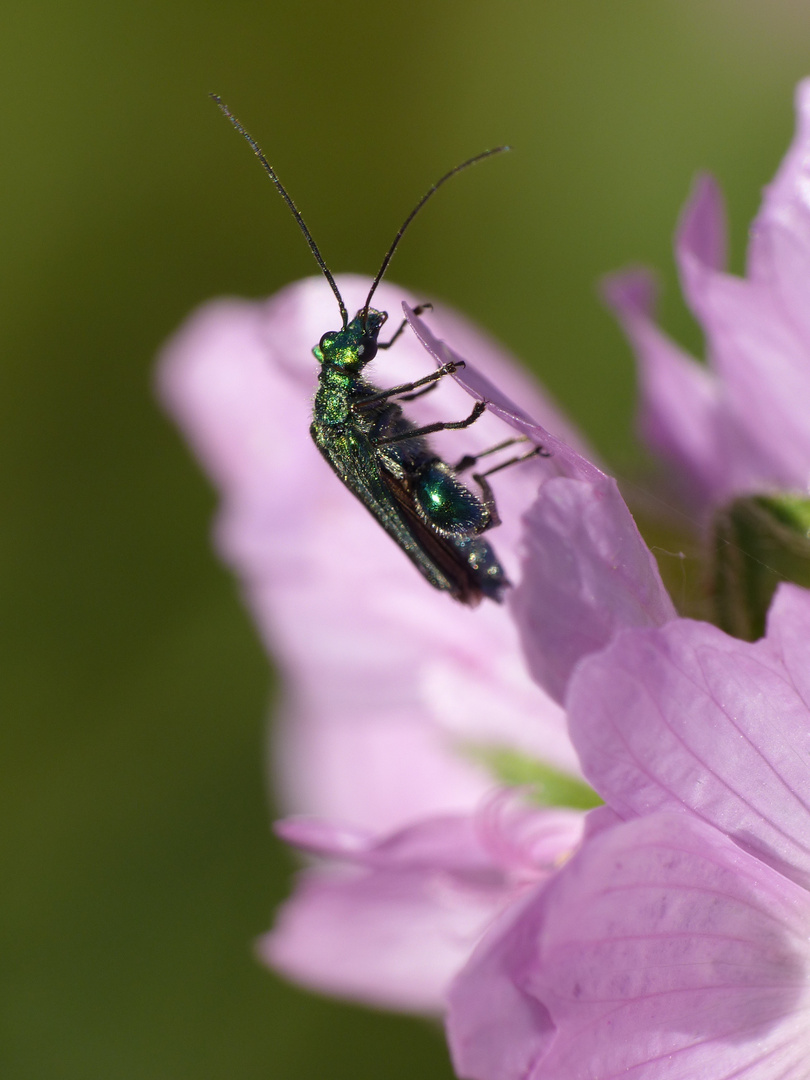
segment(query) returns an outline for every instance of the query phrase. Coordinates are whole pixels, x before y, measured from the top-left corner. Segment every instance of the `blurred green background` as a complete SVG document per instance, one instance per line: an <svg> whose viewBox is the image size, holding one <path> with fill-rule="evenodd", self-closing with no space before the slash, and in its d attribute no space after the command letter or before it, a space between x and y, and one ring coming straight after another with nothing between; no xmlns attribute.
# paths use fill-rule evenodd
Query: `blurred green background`
<svg viewBox="0 0 810 1080"><path fill-rule="evenodd" d="M270 672L233 585L208 548L214 496L153 399L150 386L155 349L197 303L222 292L261 296L315 269L304 242L257 164L205 95L217 90L260 140L304 212L333 270L373 271L403 214L439 173L483 147L509 141L516 152L454 183L424 214L397 255L392 279L471 313L527 360L614 466L632 469L633 371L627 347L594 296L598 275L636 259L663 269L665 323L695 348L700 342L676 295L670 249L673 226L696 168L716 171L730 200L733 264L741 268L747 223L792 134L792 86L809 69L810 12L800 3L735 0L477 0L386 4L231 0L227 3L6 0L0 49L2 80L2 423L2 861L0 1075L6 1080L160 1080L448 1077L450 1071L438 1030L330 1002L291 989L255 964L250 945L287 889L291 861L271 837L262 763Z"/></svg>

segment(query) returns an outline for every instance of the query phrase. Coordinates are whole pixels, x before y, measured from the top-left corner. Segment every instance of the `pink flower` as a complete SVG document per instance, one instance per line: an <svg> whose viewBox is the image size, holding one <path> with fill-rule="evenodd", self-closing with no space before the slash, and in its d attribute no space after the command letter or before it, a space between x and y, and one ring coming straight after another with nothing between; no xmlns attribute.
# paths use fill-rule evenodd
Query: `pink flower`
<svg viewBox="0 0 810 1080"><path fill-rule="evenodd" d="M734 495L779 490L807 493L810 480L810 308L807 299L810 289L810 80L803 81L797 91L798 128L794 141L764 200L751 232L746 279L725 273L725 227L722 197L712 177L699 177L680 220L675 247L684 295L706 336L708 367L698 364L658 328L654 321L655 286L648 272L636 270L615 275L606 282L605 293L637 353L642 395L641 431L649 446L671 465L683 498L700 512L727 501Z"/></svg>
<svg viewBox="0 0 810 1080"><path fill-rule="evenodd" d="M265 304L222 300L201 310L167 347L161 374L161 392L223 494L217 545L239 576L247 602L284 676L284 701L274 734L275 787L284 810L307 819L282 825L282 835L321 859L302 876L275 929L261 943L262 954L289 975L311 986L399 1009L441 1009L446 987L495 913L570 851L579 836L579 812L534 808L492 830L492 788L506 780L504 761L577 792L580 772L559 701L579 657L607 643L618 627L659 625L674 614L657 569L612 481L575 451L579 439L526 377L482 334L446 310L430 316L430 323L456 345L468 364L452 383L407 406L410 415L425 423L469 414L469 393L494 401L489 413L467 431L436 434L434 443L450 462L505 440L511 424L552 450L552 458L529 460L492 478L504 524L490 535L515 589L509 603L484 602L473 612L431 588L321 458L307 434L317 370L310 348L339 320L327 284L316 278L291 286ZM424 349L409 332L375 363L380 385L394 385L426 374ZM346 276L337 281L351 311L362 306L368 284ZM395 320L403 293L388 284L376 296ZM421 339L435 352L448 348L421 322ZM543 850L517 841L529 823Z"/></svg>
<svg viewBox="0 0 810 1080"><path fill-rule="evenodd" d="M783 584L771 608L767 636L755 644L741 642L708 625L680 619L660 628L623 631L608 648L583 660L571 681L568 698L571 731L587 776L607 802L591 822L591 837L544 889L525 894L483 941L451 991L450 1034L460 1075L488 1080L633 1076L636 1080L798 1078L808 1074L810 999L810 592Z"/></svg>

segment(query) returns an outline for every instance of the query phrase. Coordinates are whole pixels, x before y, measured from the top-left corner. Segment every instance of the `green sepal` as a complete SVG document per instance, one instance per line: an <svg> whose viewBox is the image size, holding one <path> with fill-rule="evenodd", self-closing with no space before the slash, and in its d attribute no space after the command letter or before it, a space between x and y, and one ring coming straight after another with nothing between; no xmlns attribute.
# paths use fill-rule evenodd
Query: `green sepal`
<svg viewBox="0 0 810 1080"><path fill-rule="evenodd" d="M716 624L733 636L752 641L764 636L767 612L773 595L780 581L789 581L810 589L810 498L791 494L741 496L718 511L714 519L711 538L712 553L710 590Z"/></svg>
<svg viewBox="0 0 810 1080"><path fill-rule="evenodd" d="M486 767L498 782L510 787L528 788L531 801L544 806L554 806L585 810L600 806L603 802L593 789L583 781L571 775L558 770L545 763L507 747L477 744L465 746L466 755Z"/></svg>

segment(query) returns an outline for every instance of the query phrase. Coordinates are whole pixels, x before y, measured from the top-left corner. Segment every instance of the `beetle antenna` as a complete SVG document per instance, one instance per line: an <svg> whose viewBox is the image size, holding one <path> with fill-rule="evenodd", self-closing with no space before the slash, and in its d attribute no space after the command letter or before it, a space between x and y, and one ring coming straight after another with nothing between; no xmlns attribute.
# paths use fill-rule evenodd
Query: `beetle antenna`
<svg viewBox="0 0 810 1080"><path fill-rule="evenodd" d="M230 111L218 95L211 92L210 96L234 127L248 142L257 158L288 206L305 237L314 256L322 272L329 284L338 302L344 329L348 324L348 313L333 276L329 270L300 212L257 143L236 117Z"/></svg>
<svg viewBox="0 0 810 1080"><path fill-rule="evenodd" d="M407 217L398 231L383 260L379 270L373 282L362 311L364 322L367 322L369 308L371 300L390 263L394 253L401 239L413 220L426 203L443 184L458 173L479 162L491 156L510 150L510 146L500 146L481 153L465 161L449 171L430 187Z"/></svg>

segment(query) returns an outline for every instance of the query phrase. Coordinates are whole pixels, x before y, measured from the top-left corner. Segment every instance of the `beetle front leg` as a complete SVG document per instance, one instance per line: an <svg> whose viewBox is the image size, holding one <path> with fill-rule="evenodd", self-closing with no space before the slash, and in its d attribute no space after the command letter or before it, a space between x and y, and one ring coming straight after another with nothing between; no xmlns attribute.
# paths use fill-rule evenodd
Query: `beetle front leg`
<svg viewBox="0 0 810 1080"><path fill-rule="evenodd" d="M408 319L403 319L401 323L388 342L378 342L378 349L387 350L395 343L402 334L408 324ZM427 311L433 311L433 304L427 302L413 309L414 314L418 316Z"/></svg>
<svg viewBox="0 0 810 1080"><path fill-rule="evenodd" d="M389 398L408 393L421 387L435 384L447 375L452 374L463 366L463 361L451 361L427 376L409 383L401 384L397 386L374 394L353 403L351 407L353 411L365 409Z"/></svg>

